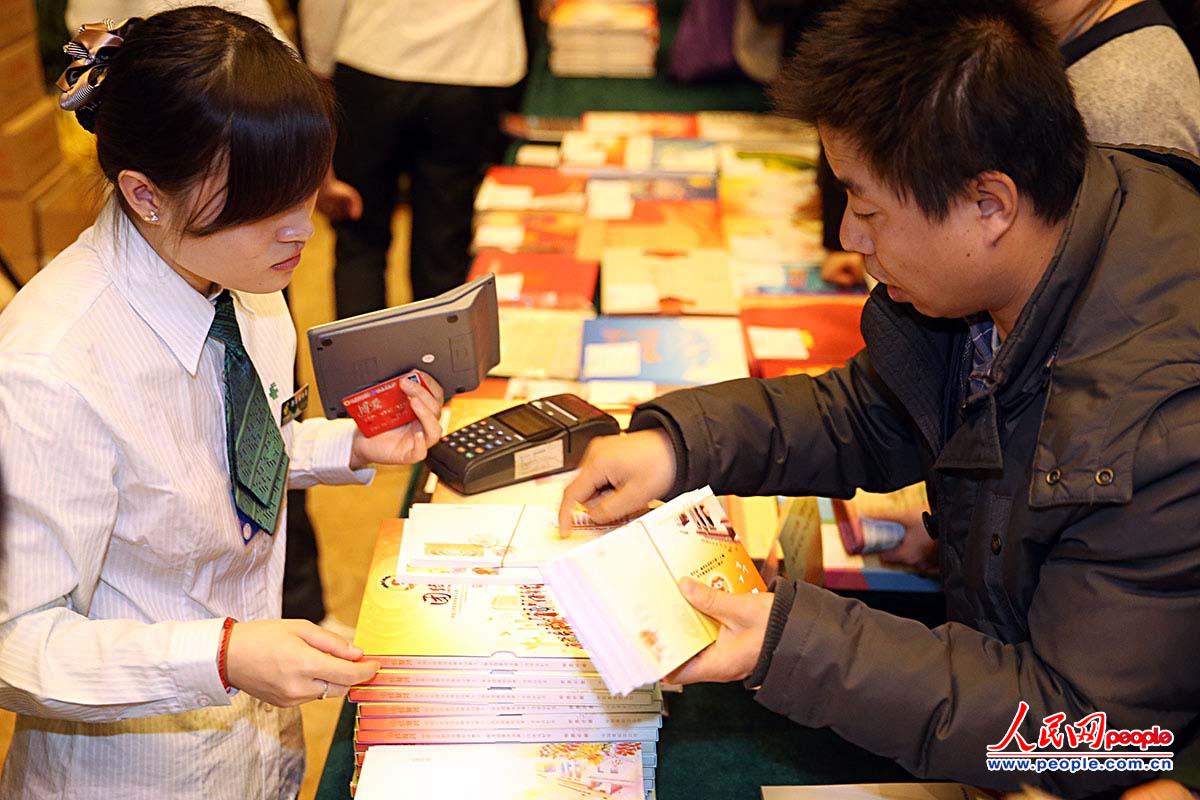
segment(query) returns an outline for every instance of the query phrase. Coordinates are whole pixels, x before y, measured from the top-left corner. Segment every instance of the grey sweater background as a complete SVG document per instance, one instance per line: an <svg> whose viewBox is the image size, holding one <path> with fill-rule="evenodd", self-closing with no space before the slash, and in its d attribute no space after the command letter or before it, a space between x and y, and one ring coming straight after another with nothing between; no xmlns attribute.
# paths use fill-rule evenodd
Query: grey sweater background
<svg viewBox="0 0 1200 800"><path fill-rule="evenodd" d="M1165 26L1150 26L1118 37L1096 49L1068 68L1067 72L1091 140L1111 144L1149 144L1176 148L1200 156L1200 77L1187 49L1175 31Z"/></svg>

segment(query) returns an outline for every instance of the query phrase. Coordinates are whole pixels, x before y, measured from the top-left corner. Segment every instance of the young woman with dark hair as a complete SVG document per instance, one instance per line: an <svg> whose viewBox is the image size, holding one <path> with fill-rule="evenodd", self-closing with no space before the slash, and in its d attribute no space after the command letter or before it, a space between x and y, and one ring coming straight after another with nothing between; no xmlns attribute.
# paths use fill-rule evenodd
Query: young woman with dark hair
<svg viewBox="0 0 1200 800"><path fill-rule="evenodd" d="M72 61L60 80L61 103L95 134L100 167L113 188L111 200L94 225L29 283L0 317L0 462L5 476L4 557L0 569L0 705L20 714L0 786L4 798L294 798L304 770L298 705L370 678L377 666L346 641L307 622L279 619L285 537L284 488L368 481L370 462L413 464L439 437L440 392L407 387L419 420L368 440L348 421L296 421L283 404L292 394L295 330L282 296L309 236L316 191L328 167L335 138L331 98L294 53L260 23L210 6L179 8L141 20L86 25L65 49Z"/></svg>

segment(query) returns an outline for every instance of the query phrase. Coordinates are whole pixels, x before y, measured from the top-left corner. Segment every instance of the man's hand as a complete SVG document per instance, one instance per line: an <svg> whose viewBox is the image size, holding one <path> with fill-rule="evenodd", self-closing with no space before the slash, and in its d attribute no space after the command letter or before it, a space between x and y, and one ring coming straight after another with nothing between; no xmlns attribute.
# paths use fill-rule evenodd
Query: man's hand
<svg viewBox="0 0 1200 800"><path fill-rule="evenodd" d="M821 276L823 280L836 286L847 288L858 286L864 283L865 277L865 261L862 254L854 252L830 251L827 255L821 270Z"/></svg>
<svg viewBox="0 0 1200 800"><path fill-rule="evenodd" d="M923 503L920 508L908 510L898 514L890 514L882 510L873 510L870 514L873 518L898 522L905 527L904 539L894 548L879 553L880 559L885 562L907 566L922 574L931 576L938 574L938 543L930 537L924 525L922 512L929 509Z"/></svg>
<svg viewBox="0 0 1200 800"><path fill-rule="evenodd" d="M398 382L409 401L416 416L414 421L369 438L356 431L353 444L350 465L352 469L360 469L372 463L398 465L417 463L425 459L429 448L436 444L442 434L439 420L444 396L442 387L429 375L421 372L421 377L429 387L428 391L419 384L403 379Z"/></svg>
<svg viewBox="0 0 1200 800"><path fill-rule="evenodd" d="M309 622L301 620L264 620L235 623L231 631L226 658L226 675L231 686L276 706L289 707L327 696L343 696L350 686L369 680L379 669L378 661L362 661L363 652L340 637Z"/></svg>
<svg viewBox="0 0 1200 800"><path fill-rule="evenodd" d="M652 429L633 433L598 438L590 443L579 467L579 474L565 489L559 513L560 530L565 535L571 528L573 512L577 503L583 504L592 519L600 523L606 523L643 510L651 500L660 499L674 485L676 470L673 445L663 430Z"/></svg>
<svg viewBox="0 0 1200 800"><path fill-rule="evenodd" d="M716 620L721 626L717 640L666 677L667 682L681 684L701 682L727 682L745 679L753 670L761 652L774 598L773 593L733 594L714 589L690 578L684 578L679 583L680 589L690 604L697 610Z"/></svg>
<svg viewBox="0 0 1200 800"><path fill-rule="evenodd" d="M357 220L361 217L363 210L363 201L359 192L349 184L337 179L331 166L318 190L316 208L331 221Z"/></svg>

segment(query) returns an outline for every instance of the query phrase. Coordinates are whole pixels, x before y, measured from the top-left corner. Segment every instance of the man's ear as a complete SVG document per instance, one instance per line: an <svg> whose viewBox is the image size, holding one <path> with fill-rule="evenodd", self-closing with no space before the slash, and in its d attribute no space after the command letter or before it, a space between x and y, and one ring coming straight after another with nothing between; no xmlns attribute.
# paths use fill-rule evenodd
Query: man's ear
<svg viewBox="0 0 1200 800"><path fill-rule="evenodd" d="M979 174L969 182L966 199L975 206L978 220L988 245L995 245L1013 226L1021 209L1022 198L1012 178L1003 172L989 171Z"/></svg>
<svg viewBox="0 0 1200 800"><path fill-rule="evenodd" d="M157 224L161 221L162 195L152 180L144 174L135 170L122 170L117 176L117 189L122 195L128 207L148 224Z"/></svg>

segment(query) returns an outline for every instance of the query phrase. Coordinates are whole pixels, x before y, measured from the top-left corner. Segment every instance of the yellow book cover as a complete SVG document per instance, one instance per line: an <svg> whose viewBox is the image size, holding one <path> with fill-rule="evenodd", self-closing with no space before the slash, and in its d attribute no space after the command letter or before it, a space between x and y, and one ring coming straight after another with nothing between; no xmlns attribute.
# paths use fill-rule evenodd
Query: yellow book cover
<svg viewBox="0 0 1200 800"><path fill-rule="evenodd" d="M404 668L553 670L592 673L592 666L548 588L540 584L492 585L411 583L395 572L403 531L402 520L384 520L380 530L360 614L354 643L369 655L380 659L385 666Z"/></svg>

